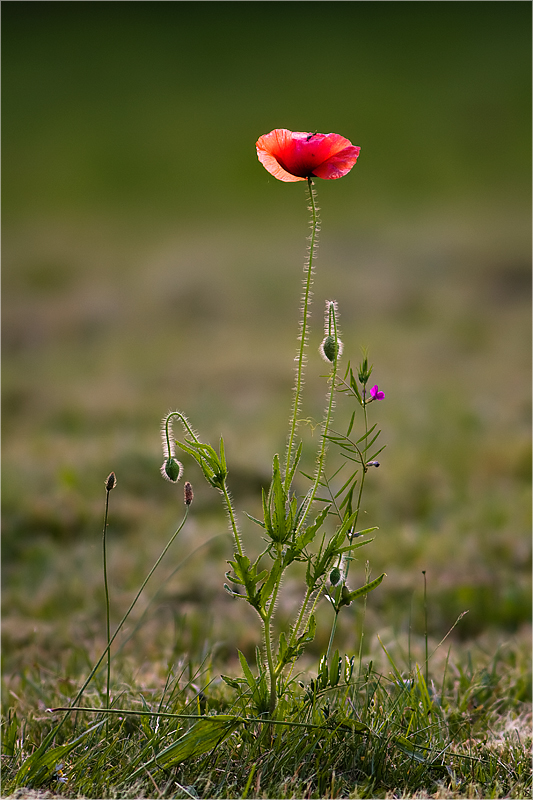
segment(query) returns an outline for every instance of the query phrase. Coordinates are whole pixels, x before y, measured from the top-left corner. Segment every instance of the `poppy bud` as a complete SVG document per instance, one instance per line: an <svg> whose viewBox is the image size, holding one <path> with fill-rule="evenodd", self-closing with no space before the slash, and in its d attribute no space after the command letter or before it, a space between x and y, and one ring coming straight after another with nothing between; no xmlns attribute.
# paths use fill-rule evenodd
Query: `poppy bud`
<svg viewBox="0 0 533 800"><path fill-rule="evenodd" d="M341 572L338 566L335 566L330 573L329 579L331 584L335 586L339 583L341 576Z"/></svg>
<svg viewBox="0 0 533 800"><path fill-rule="evenodd" d="M192 503L194 495L191 483L187 481L184 486L184 502L188 507Z"/></svg>
<svg viewBox="0 0 533 800"><path fill-rule="evenodd" d="M327 335L322 342L319 349L321 355L326 361L332 362L342 354L343 346L340 340L335 341L335 338L331 335Z"/></svg>
<svg viewBox="0 0 533 800"><path fill-rule="evenodd" d="M107 478L105 483L105 487L107 492L111 491L116 485L116 476L114 472L111 472Z"/></svg>
<svg viewBox="0 0 533 800"><path fill-rule="evenodd" d="M171 456L166 459L161 468L161 475L167 480L171 482L177 483L182 475L183 468L181 463Z"/></svg>

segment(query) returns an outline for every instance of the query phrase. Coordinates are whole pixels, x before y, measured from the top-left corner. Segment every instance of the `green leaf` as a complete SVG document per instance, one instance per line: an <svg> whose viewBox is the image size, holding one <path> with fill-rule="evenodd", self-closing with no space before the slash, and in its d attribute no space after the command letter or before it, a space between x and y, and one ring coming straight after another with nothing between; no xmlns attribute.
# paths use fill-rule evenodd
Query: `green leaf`
<svg viewBox="0 0 533 800"><path fill-rule="evenodd" d="M276 559L272 565L267 579L261 588L260 593L260 602L262 607L265 608L267 603L271 596L273 591L279 580L282 569L282 565L280 560Z"/></svg>
<svg viewBox="0 0 533 800"><path fill-rule="evenodd" d="M206 716L197 722L175 742L165 748L152 759L140 766L129 778L132 779L146 771L149 767L156 766L166 769L180 763L193 756L203 755L215 748L238 728L241 723L240 718L228 715L216 715L214 716Z"/></svg>
<svg viewBox="0 0 533 800"><path fill-rule="evenodd" d="M270 512L269 504L268 495L264 488L262 488L262 500L264 520L264 526L268 533L271 538L273 538L272 523Z"/></svg>
<svg viewBox="0 0 533 800"><path fill-rule="evenodd" d="M296 470L301 457L303 442L300 442L296 451L292 465L288 469L288 474L286 482L287 487L291 486L294 476Z"/></svg>
<svg viewBox="0 0 533 800"><path fill-rule="evenodd" d="M50 749L48 748L55 734L55 729L49 734L39 748L24 762L16 776L15 785L20 786L29 785L40 786L52 776L58 764L92 732L105 724L104 719L89 728L73 742Z"/></svg>
<svg viewBox="0 0 533 800"><path fill-rule="evenodd" d="M15 753L15 746L17 738L18 724L18 719L12 708L8 711L8 718L5 725L2 728L2 753L6 756L13 757Z"/></svg>
<svg viewBox="0 0 533 800"><path fill-rule="evenodd" d="M356 439L356 444L358 445L363 441L373 432L376 427L377 423L373 423L375 424L369 429L357 440Z"/></svg>
<svg viewBox="0 0 533 800"><path fill-rule="evenodd" d="M264 529L266 528L266 527L265 523L254 517L246 512L244 512L245 514L250 520L258 525Z"/></svg>
<svg viewBox="0 0 533 800"><path fill-rule="evenodd" d="M401 751L408 755L420 763L428 763L426 758L419 753L415 748L415 745L411 742L405 737L400 735L395 735L393 739L395 743Z"/></svg>
<svg viewBox="0 0 533 800"><path fill-rule="evenodd" d="M355 409L354 412L352 414L349 425L347 431L346 436L349 437L352 430L355 418Z"/></svg>
<svg viewBox="0 0 533 800"><path fill-rule="evenodd" d="M329 683L331 687L337 686L340 677L341 665L342 661L338 649L334 652L329 670Z"/></svg>
<svg viewBox="0 0 533 800"><path fill-rule="evenodd" d="M242 679L235 679L225 675L221 674L220 676L223 681L229 686L232 688L236 689L240 689L241 687Z"/></svg>
<svg viewBox="0 0 533 800"><path fill-rule="evenodd" d="M225 475L227 475L227 465L225 457L225 451L224 444L222 436L220 438L220 444L219 448L220 456L220 463L222 467L222 469Z"/></svg>
<svg viewBox="0 0 533 800"><path fill-rule="evenodd" d="M255 690L256 686L256 680L252 673L250 668L244 655L239 649L238 652L238 656L246 679L251 690Z"/></svg>
<svg viewBox="0 0 533 800"><path fill-rule="evenodd" d="M281 543L285 542L291 527L290 523L287 531L286 506L287 497L282 483L279 462L279 456L276 454L273 461L273 475L268 500L269 508L271 509L272 537L274 541Z"/></svg>

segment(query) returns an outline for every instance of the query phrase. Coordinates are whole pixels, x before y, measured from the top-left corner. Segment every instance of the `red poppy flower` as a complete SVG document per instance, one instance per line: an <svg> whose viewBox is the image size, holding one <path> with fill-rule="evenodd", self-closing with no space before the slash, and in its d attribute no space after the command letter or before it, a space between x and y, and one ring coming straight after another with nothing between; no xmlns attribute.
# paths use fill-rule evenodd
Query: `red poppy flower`
<svg viewBox="0 0 533 800"><path fill-rule="evenodd" d="M355 164L359 155L360 147L352 145L349 140L335 133L324 134L318 133L293 132L286 129L276 129L260 137L256 144L258 158L265 168L277 179L287 182L303 180L315 176L324 179L337 179L347 174Z"/></svg>

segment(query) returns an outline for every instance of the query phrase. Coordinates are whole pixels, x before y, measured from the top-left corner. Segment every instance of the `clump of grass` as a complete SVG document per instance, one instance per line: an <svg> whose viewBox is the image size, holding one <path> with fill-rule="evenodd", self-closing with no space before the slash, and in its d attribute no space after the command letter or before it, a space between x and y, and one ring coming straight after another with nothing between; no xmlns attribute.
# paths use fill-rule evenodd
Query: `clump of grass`
<svg viewBox="0 0 533 800"><path fill-rule="evenodd" d="M530 680L524 651L512 646L504 653L475 665L470 658L463 663L448 660L444 673L431 675L429 686L419 666L406 673L391 658L388 672L352 657L344 659L340 671L321 672L312 679L303 675L294 678L280 702L279 720L269 722L247 714L247 702L239 690L232 690L217 677L209 661L196 665L184 658L169 667L165 681L157 686L139 683L132 660L120 663L121 686L108 719L109 735L99 723L105 698L105 674L100 672L85 699L89 707L71 716L58 738L57 747L76 745L51 766L42 786L61 796L263 797L525 797L531 794L531 711L525 695L519 700L514 688ZM3 747L4 791L14 791L16 772L26 756L36 748L59 714L44 711L43 697L61 709L66 695L59 675L35 668L4 688L18 696L5 721ZM220 742L216 724L232 731Z"/></svg>

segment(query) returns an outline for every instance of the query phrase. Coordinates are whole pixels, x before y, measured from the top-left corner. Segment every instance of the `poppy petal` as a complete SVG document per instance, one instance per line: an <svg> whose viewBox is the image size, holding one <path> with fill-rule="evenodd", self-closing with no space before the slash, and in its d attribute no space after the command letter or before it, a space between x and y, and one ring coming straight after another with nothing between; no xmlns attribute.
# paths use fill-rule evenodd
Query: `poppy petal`
<svg viewBox="0 0 533 800"><path fill-rule="evenodd" d="M292 132L286 129L276 129L271 132L260 137L256 144L258 158L268 172L278 179L287 182L291 182L305 180L305 177L298 176L291 173L282 167L278 159L292 147Z"/></svg>
<svg viewBox="0 0 533 800"><path fill-rule="evenodd" d="M323 179L336 179L344 176L353 168L358 158L360 151L360 147L349 145L339 152L331 156L325 162L315 169L313 174Z"/></svg>
<svg viewBox="0 0 533 800"><path fill-rule="evenodd" d="M261 136L256 144L258 158L268 171L276 178L285 182L303 180L314 176L326 179L335 179L343 176L351 170L359 157L360 148L352 145L349 140L335 133L324 134L320 133L293 132L287 129L276 129L267 134Z"/></svg>

